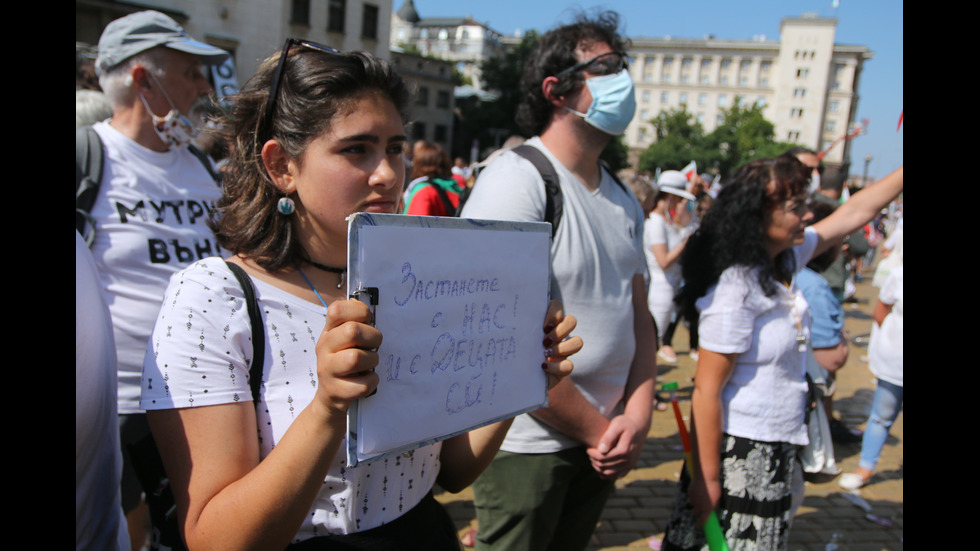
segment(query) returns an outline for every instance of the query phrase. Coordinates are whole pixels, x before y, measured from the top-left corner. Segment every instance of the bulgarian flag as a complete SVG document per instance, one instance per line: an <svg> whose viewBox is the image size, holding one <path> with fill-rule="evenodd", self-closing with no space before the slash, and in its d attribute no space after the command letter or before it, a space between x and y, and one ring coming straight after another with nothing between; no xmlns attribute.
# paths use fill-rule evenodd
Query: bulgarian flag
<svg viewBox="0 0 980 551"><path fill-rule="evenodd" d="M686 178L690 182L697 173L696 161L692 161L680 171Z"/></svg>
<svg viewBox="0 0 980 551"><path fill-rule="evenodd" d="M897 131L900 130L901 127L903 122L904 110L900 113L900 116L898 122Z"/></svg>

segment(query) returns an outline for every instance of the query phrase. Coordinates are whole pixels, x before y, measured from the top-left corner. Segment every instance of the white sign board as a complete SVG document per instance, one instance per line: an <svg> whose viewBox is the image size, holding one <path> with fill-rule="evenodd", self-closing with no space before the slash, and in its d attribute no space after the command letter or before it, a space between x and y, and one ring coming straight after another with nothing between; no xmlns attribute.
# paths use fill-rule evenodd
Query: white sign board
<svg viewBox="0 0 980 551"><path fill-rule="evenodd" d="M376 394L356 401L348 411L348 464L353 465L428 444L547 405L547 379L543 370L542 325L549 301L551 225L544 223L512 222L358 213L350 218L348 254L348 293L364 300L375 296L375 324L383 336L376 371L381 379Z"/></svg>

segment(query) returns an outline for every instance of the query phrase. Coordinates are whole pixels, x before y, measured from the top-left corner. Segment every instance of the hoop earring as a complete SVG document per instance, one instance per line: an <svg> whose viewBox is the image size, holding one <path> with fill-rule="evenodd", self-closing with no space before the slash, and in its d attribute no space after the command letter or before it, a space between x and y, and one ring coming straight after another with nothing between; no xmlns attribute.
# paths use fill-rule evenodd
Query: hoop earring
<svg viewBox="0 0 980 551"><path fill-rule="evenodd" d="M293 214L295 210L295 203L291 198L283 196L285 197L280 198L277 204L277 210L280 214L284 216L288 216Z"/></svg>

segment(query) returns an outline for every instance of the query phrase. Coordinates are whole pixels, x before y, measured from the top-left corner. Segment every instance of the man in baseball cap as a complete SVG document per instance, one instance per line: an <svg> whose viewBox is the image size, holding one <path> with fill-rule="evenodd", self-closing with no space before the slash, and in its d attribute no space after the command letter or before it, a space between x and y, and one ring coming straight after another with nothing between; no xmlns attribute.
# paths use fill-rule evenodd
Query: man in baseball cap
<svg viewBox="0 0 980 551"><path fill-rule="evenodd" d="M218 247L206 222L222 192L216 182L213 161L190 143L200 127L195 107L213 91L201 68L227 60L229 53L191 38L176 21L157 11L142 11L111 22L100 37L96 69L100 83L113 108L112 117L78 133L75 140L87 139L91 150L102 153L103 167L83 233L92 236L91 247L110 309L118 363L118 406L123 457L122 503L128 517L134 550L144 546L146 514L139 506L142 492L146 495L154 528L164 530L153 543L182 549L180 535L166 532L163 521L166 505L157 503L158 486L165 478L145 414L139 408L141 370L146 346L171 275L200 258L226 255Z"/></svg>

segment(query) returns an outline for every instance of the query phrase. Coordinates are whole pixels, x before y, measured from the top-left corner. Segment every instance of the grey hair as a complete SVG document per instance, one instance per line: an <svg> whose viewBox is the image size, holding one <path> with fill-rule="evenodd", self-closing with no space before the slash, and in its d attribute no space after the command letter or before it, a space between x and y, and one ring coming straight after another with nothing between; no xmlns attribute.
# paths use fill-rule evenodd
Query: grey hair
<svg viewBox="0 0 980 551"><path fill-rule="evenodd" d="M96 123L111 117L113 112L111 104L103 93L95 90L76 90L76 128Z"/></svg>
<svg viewBox="0 0 980 551"><path fill-rule="evenodd" d="M136 93L133 90L133 83L127 79L131 73L132 68L137 65L141 65L158 76L164 76L166 67L165 47L161 46L147 50L129 58L101 74L99 78L99 84L112 106L129 104Z"/></svg>

